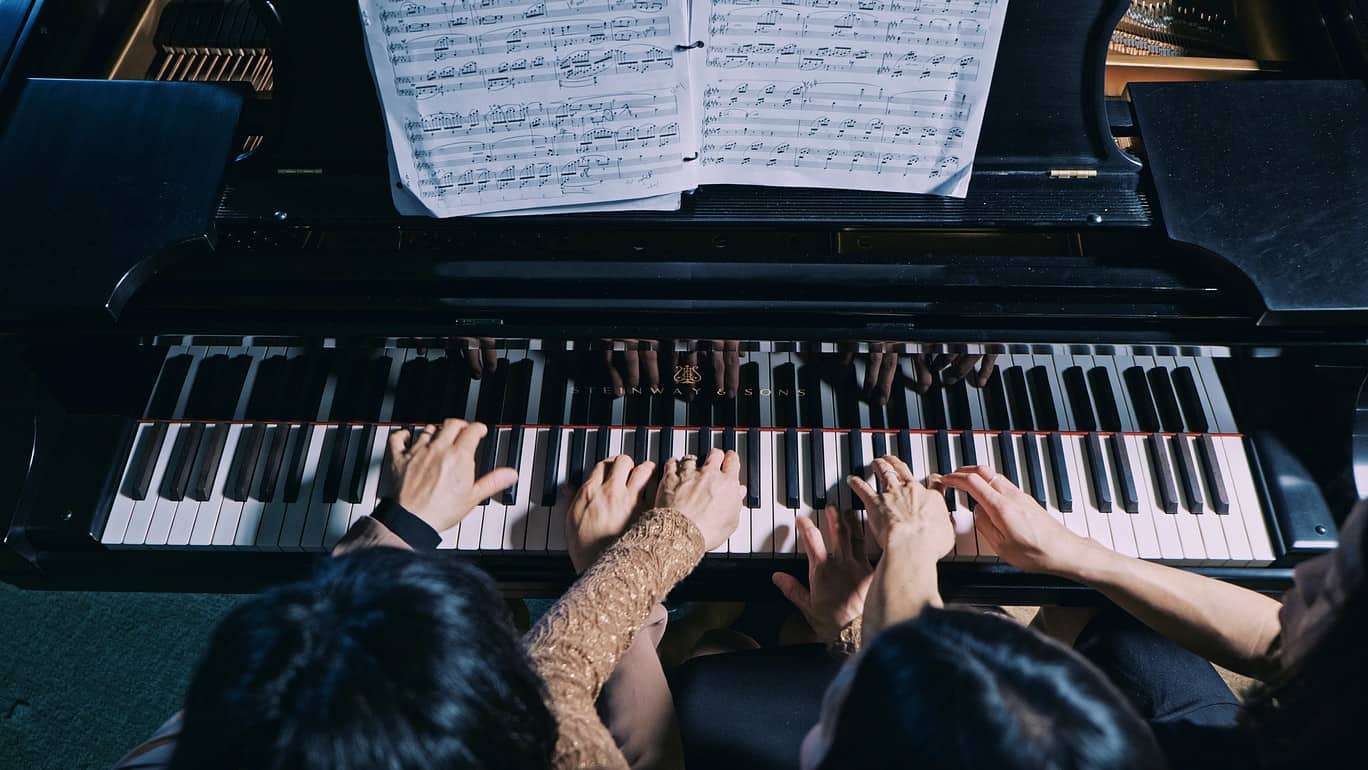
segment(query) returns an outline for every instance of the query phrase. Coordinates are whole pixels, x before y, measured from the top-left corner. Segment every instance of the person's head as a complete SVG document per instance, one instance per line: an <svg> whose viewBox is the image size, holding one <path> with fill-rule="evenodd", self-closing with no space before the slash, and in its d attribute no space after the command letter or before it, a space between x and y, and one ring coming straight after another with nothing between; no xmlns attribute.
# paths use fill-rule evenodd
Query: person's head
<svg viewBox="0 0 1368 770"><path fill-rule="evenodd" d="M1162 755L1149 728L1104 676L1075 653L1004 617L978 612L927 609L917 618L885 630L843 668L824 698L820 720L803 742L803 770L926 768L1121 770L1165 767Z"/></svg>
<svg viewBox="0 0 1368 770"><path fill-rule="evenodd" d="M548 766L556 737L555 721L544 704L543 685L524 652L506 608L486 575L458 560L377 547L332 560L310 580L276 589L237 608L221 622L187 692L183 729L172 762L173 768L298 768L305 769L529 768Z"/></svg>
<svg viewBox="0 0 1368 770"><path fill-rule="evenodd" d="M1360 503L1343 524L1337 550L1303 563L1296 567L1294 585L1286 594L1281 612L1280 660L1284 669L1275 680L1247 694L1244 720L1258 740L1260 757L1266 767L1330 766L1338 762L1337 753L1361 741L1359 733L1368 713L1368 502Z"/></svg>

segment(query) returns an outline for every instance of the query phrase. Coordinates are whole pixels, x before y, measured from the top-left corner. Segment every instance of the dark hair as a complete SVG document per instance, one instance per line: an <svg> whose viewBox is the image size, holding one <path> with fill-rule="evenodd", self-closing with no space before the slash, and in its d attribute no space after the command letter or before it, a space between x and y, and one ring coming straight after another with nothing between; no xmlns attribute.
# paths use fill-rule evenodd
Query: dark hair
<svg viewBox="0 0 1368 770"><path fill-rule="evenodd" d="M916 619L885 630L863 652L836 721L832 740L821 765L822 769L973 768L1052 770L1115 770L1165 767L1162 755L1149 728L1105 676L1078 655L1005 617L979 612L927 609Z"/></svg>
<svg viewBox="0 0 1368 770"><path fill-rule="evenodd" d="M1368 585L1355 585L1324 635L1296 661L1266 685L1258 685L1247 694L1241 721L1246 735L1253 735L1261 768L1333 767L1342 765L1346 752L1359 743L1368 713ZM1368 537L1363 537L1361 559L1368 565Z"/></svg>
<svg viewBox="0 0 1368 770"><path fill-rule="evenodd" d="M557 730L543 699L543 684L527 658L506 608L486 574L458 560L376 547L329 561L310 580L275 589L237 608L221 622L191 684L185 705L183 730L172 760L172 768L313 768L334 770L436 768L540 768L549 766Z"/></svg>

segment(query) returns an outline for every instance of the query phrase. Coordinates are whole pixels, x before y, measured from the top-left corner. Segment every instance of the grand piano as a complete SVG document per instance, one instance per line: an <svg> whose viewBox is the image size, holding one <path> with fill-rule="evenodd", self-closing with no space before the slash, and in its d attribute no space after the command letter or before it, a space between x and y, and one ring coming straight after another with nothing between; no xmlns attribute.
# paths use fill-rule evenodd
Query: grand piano
<svg viewBox="0 0 1368 770"><path fill-rule="evenodd" d="M510 594L554 594L574 577L564 550L563 513L575 483L599 459L621 453L656 460L720 446L740 453L747 492L739 530L679 590L681 595L734 597L768 593L770 571L805 569L793 522L828 505L857 507L841 480L891 452L922 475L976 462L1011 477L1070 528L1122 551L1274 593L1287 587L1295 563L1335 546L1337 523L1368 490L1368 290L1361 248L1368 242L1368 104L1363 23L1356 3L1011 1L968 199L804 189L707 187L686 195L681 211L438 220L397 216L389 195L382 119L365 61L356 6L312 0L0 0L0 372L0 568L9 582L38 587L248 591L301 575L391 488L383 451L389 430L458 416L495 425L479 451L480 467L515 466L520 482L443 535L442 547L487 569ZM957 542L941 573L947 597L1008 603L1091 601L1085 588L1008 568L974 532L970 501L951 495Z"/></svg>

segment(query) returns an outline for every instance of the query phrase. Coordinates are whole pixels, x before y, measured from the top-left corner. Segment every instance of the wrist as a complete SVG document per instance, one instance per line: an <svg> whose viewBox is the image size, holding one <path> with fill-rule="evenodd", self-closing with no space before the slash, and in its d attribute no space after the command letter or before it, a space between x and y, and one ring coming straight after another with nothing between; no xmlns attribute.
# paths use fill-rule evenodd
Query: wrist
<svg viewBox="0 0 1368 770"><path fill-rule="evenodd" d="M892 556L900 560L910 560L934 562L945 554L934 553L936 549L927 536L923 528L908 522L896 522L890 526L884 548L885 558Z"/></svg>
<svg viewBox="0 0 1368 770"><path fill-rule="evenodd" d="M1088 538L1075 535L1067 547L1058 550L1056 557L1044 571L1050 574L1084 584L1091 584L1096 582L1118 556L1116 552Z"/></svg>

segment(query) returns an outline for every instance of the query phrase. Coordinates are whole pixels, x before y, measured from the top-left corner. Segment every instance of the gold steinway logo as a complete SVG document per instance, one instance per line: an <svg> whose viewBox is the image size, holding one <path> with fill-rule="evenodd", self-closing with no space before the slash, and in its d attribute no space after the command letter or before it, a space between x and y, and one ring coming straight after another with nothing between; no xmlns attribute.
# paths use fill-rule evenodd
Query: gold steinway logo
<svg viewBox="0 0 1368 770"><path fill-rule="evenodd" d="M702 381L702 376L697 365L683 364L675 366L674 370L673 381L677 384L693 386L696 385Z"/></svg>

